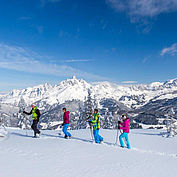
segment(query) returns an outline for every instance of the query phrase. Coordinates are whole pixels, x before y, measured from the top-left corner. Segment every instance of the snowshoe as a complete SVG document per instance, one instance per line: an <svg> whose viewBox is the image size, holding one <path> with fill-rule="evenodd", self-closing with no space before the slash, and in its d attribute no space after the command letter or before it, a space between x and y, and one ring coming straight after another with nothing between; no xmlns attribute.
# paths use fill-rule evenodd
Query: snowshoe
<svg viewBox="0 0 177 177"><path fill-rule="evenodd" d="M40 134L37 134L32 137L34 138L40 138Z"/></svg>
<svg viewBox="0 0 177 177"><path fill-rule="evenodd" d="M36 138L40 138L40 133L38 134L36 134Z"/></svg>
<svg viewBox="0 0 177 177"><path fill-rule="evenodd" d="M68 136L64 136L65 139L69 139L69 137Z"/></svg>

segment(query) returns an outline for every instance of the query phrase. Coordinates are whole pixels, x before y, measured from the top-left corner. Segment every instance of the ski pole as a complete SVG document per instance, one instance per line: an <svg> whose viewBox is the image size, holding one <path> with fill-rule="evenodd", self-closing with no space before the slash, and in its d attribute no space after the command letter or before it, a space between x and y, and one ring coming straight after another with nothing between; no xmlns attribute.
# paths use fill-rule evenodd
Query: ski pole
<svg viewBox="0 0 177 177"><path fill-rule="evenodd" d="M20 113L21 111L23 116L23 120L25 124L26 137L27 135L28 137L27 126L27 121L25 113L24 115L25 108L23 107L21 108L20 109Z"/></svg>
<svg viewBox="0 0 177 177"><path fill-rule="evenodd" d="M92 127L90 125L91 136L92 142L94 140L93 136Z"/></svg>
<svg viewBox="0 0 177 177"><path fill-rule="evenodd" d="M26 136L28 136L27 127L27 121L25 116L25 126L26 132Z"/></svg>
<svg viewBox="0 0 177 177"><path fill-rule="evenodd" d="M89 122L88 120L90 129L91 136L92 142L94 140L93 135L92 127L91 122Z"/></svg>
<svg viewBox="0 0 177 177"><path fill-rule="evenodd" d="M62 124L59 124L60 129L58 134L61 135L62 135L62 126L63 128Z"/></svg>
<svg viewBox="0 0 177 177"><path fill-rule="evenodd" d="M25 122L25 126L26 136L28 136L27 127L27 120L25 114L24 116Z"/></svg>
<svg viewBox="0 0 177 177"><path fill-rule="evenodd" d="M118 127L119 125L119 116L118 118L117 125L117 129L116 142L115 144L118 145L118 141L119 131Z"/></svg>

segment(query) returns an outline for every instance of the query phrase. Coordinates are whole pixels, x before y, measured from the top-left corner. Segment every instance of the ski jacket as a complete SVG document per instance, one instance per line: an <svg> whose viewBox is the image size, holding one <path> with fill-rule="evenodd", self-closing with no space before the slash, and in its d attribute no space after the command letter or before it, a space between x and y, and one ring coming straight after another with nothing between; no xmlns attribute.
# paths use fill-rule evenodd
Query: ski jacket
<svg viewBox="0 0 177 177"><path fill-rule="evenodd" d="M100 115L98 112L97 114L93 114L93 119L91 119L91 121L93 125L94 130L99 130L100 128Z"/></svg>
<svg viewBox="0 0 177 177"><path fill-rule="evenodd" d="M65 113L64 111L63 118L63 123L65 124L69 124L69 113L71 112L67 111Z"/></svg>
<svg viewBox="0 0 177 177"><path fill-rule="evenodd" d="M121 123L119 124L122 126L119 128L123 130L123 132L128 133L129 133L129 118L125 120Z"/></svg>
<svg viewBox="0 0 177 177"><path fill-rule="evenodd" d="M34 120L38 120L39 119L41 115L39 110L37 106L33 108L29 113L24 111L25 114L30 115L32 114L32 119Z"/></svg>

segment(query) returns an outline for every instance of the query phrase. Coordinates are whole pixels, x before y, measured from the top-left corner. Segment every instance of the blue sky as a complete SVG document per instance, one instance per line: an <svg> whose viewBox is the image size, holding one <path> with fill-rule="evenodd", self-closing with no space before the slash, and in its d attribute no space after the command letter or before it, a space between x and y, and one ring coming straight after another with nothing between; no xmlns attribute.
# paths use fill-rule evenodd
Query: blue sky
<svg viewBox="0 0 177 177"><path fill-rule="evenodd" d="M27 0L20 0L16 1L6 0L0 0L0 72L1 76L0 81L0 92L18 88L23 88L48 82L53 84L75 75L90 82L95 81L102 81L106 80L119 83L148 83L156 81L164 81L177 77L177 0L111 0Z"/></svg>

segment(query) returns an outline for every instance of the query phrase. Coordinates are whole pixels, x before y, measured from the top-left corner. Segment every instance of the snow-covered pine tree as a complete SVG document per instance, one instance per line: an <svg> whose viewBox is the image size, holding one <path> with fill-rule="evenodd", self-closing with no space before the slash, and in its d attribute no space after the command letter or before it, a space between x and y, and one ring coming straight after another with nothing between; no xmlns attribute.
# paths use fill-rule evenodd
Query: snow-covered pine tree
<svg viewBox="0 0 177 177"><path fill-rule="evenodd" d="M80 114L78 122L77 129L83 129L87 128L88 124L87 126L87 121L91 116L93 112L93 100L91 95L91 91L92 90L88 89L88 95L85 100L83 107L82 109L80 106Z"/></svg>
<svg viewBox="0 0 177 177"><path fill-rule="evenodd" d="M112 129L114 126L114 122L113 124L114 120L114 117L111 111L110 113L107 108L107 110L105 112L103 124L103 128L106 129Z"/></svg>
<svg viewBox="0 0 177 177"><path fill-rule="evenodd" d="M1 117L3 117L1 112L0 119L0 137L3 137L7 135L8 133L7 129L5 128L4 119Z"/></svg>
<svg viewBox="0 0 177 177"><path fill-rule="evenodd" d="M83 129L82 125L83 123L83 116L84 114L83 105L79 104L78 112L79 116L79 117L77 121L76 129Z"/></svg>
<svg viewBox="0 0 177 177"><path fill-rule="evenodd" d="M29 129L30 127L30 120L27 118L29 117L24 114L23 113L24 110L26 106L27 106L23 97L21 97L21 100L20 100L18 105L19 109L19 113L17 113L18 121L18 127L22 129Z"/></svg>
<svg viewBox="0 0 177 177"><path fill-rule="evenodd" d="M177 135L177 119L175 119L175 112L173 108L171 108L167 115L166 127L167 129L167 137L172 137L176 135Z"/></svg>
<svg viewBox="0 0 177 177"><path fill-rule="evenodd" d="M88 89L88 95L87 99L85 103L85 114L86 118L85 116L86 120L89 116L91 116L93 112L93 100L91 96L91 91L92 90Z"/></svg>

